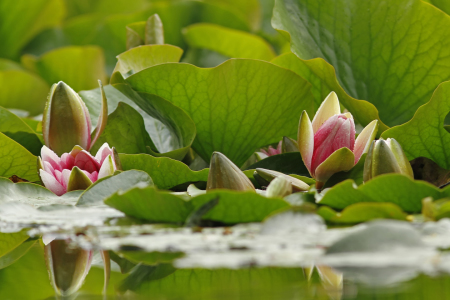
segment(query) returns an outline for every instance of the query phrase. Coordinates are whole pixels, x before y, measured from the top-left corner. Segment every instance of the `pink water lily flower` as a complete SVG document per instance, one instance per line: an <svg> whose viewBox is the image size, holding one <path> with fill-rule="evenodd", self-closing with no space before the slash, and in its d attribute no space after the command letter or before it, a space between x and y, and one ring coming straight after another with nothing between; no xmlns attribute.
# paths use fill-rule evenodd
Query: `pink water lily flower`
<svg viewBox="0 0 450 300"><path fill-rule="evenodd" d="M318 182L317 186L320 187L335 173L342 171L348 171L358 162L362 155L368 151L371 143L374 139L378 128L378 120L374 120L365 127L355 140L355 126L353 118L350 113L341 113L339 101L337 95L332 91L323 102L319 108L312 122L305 110L301 116L299 124L298 139L298 146L304 163L312 177Z"/></svg>
<svg viewBox="0 0 450 300"><path fill-rule="evenodd" d="M41 150L41 157L38 158L39 172L41 180L46 187L57 195L60 196L72 190L85 189L99 179L113 174L117 169L118 159L113 148L106 143L103 144L94 157L90 153L79 146L75 146L71 152L62 154L60 157L47 147L43 146Z"/></svg>
<svg viewBox="0 0 450 300"><path fill-rule="evenodd" d="M256 152L257 155L260 161L261 160L271 156L277 155L282 153L282 141L280 141L277 146L276 149L271 146L268 147L267 150L262 148L259 152Z"/></svg>

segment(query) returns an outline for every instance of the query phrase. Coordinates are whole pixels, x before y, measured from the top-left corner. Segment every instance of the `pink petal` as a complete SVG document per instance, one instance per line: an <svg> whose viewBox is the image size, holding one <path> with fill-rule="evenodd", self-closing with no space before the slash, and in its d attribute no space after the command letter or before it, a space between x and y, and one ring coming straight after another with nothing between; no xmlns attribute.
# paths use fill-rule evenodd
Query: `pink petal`
<svg viewBox="0 0 450 300"><path fill-rule="evenodd" d="M90 173L88 172L83 170L83 172L87 175L89 179L93 182L97 181L98 177L98 172L96 171L92 172L94 173Z"/></svg>
<svg viewBox="0 0 450 300"><path fill-rule="evenodd" d="M269 156L273 156L278 154L277 153L275 149L271 146L268 147Z"/></svg>
<svg viewBox="0 0 450 300"><path fill-rule="evenodd" d="M50 174L54 175L55 173L55 171L51 164L48 161L44 161L43 163L44 171L48 172Z"/></svg>
<svg viewBox="0 0 450 300"><path fill-rule="evenodd" d="M58 182L54 176L41 169L40 168L39 173L40 177L45 187L54 193L58 196L60 196L66 193L66 188Z"/></svg>
<svg viewBox="0 0 450 300"><path fill-rule="evenodd" d="M336 115L327 120L318 130L314 137L314 151L312 159L312 164L311 166L313 171L334 152L339 149L345 147L351 150L354 146L354 129L354 124L352 119L348 119L346 116L341 114L342 115ZM352 133L353 137L350 137Z"/></svg>
<svg viewBox="0 0 450 300"><path fill-rule="evenodd" d="M278 144L277 149L277 154L281 154L282 152L282 142L281 140Z"/></svg>
<svg viewBox="0 0 450 300"><path fill-rule="evenodd" d="M269 152L268 152L264 149L260 149L260 153L261 152L267 156L270 156Z"/></svg>
<svg viewBox="0 0 450 300"><path fill-rule="evenodd" d="M97 173L100 168L100 165L96 159L88 152L84 150L77 154L75 158L74 165L78 167L82 170L84 170L90 173L97 171Z"/></svg>
<svg viewBox="0 0 450 300"><path fill-rule="evenodd" d="M54 176L59 183L62 183L62 172L61 172L57 170L56 170L54 174Z"/></svg>
<svg viewBox="0 0 450 300"><path fill-rule="evenodd" d="M62 172L62 180L61 182L66 189L67 189L68 184L70 177L70 175L71 171L67 169L64 169Z"/></svg>
<svg viewBox="0 0 450 300"><path fill-rule="evenodd" d="M108 143L104 143L97 152L95 156L95 159L102 165L106 157L109 155L113 156L113 153L111 148L110 148Z"/></svg>
<svg viewBox="0 0 450 300"><path fill-rule="evenodd" d="M75 159L73 156L68 153L64 153L61 157L61 165L63 169L67 169L71 170L73 168Z"/></svg>
<svg viewBox="0 0 450 300"><path fill-rule="evenodd" d="M59 157L51 150L46 146L44 145L41 150L41 157L43 162L49 162L53 168L53 169L62 171L60 170L62 170L61 164L60 166L61 161Z"/></svg>

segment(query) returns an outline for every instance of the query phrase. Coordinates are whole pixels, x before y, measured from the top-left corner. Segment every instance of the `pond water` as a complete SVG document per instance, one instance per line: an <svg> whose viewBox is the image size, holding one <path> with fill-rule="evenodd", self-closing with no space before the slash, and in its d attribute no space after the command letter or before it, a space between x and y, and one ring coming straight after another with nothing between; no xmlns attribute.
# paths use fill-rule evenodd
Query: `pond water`
<svg viewBox="0 0 450 300"><path fill-rule="evenodd" d="M184 227L160 224L140 224L111 210L98 215L99 207L77 209L60 206L21 209L17 204L0 207L3 212L10 210L9 214L1 214L0 235L4 247L11 246L0 257L0 299L54 299L59 293L68 294L64 299L445 299L450 293L450 255L445 251L450 245L450 219L443 219L437 222L409 222L381 220L345 228L328 228L319 216L290 210L275 215L261 223L253 223L224 227ZM110 279L104 294L104 265L101 253L110 257Z"/></svg>

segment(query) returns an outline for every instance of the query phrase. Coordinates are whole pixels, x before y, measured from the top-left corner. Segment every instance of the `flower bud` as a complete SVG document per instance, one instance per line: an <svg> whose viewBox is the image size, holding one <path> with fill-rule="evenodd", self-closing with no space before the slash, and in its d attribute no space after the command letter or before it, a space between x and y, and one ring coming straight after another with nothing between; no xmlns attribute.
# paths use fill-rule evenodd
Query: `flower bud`
<svg viewBox="0 0 450 300"><path fill-rule="evenodd" d="M224 155L219 152L214 152L211 158L210 167L207 184L206 190L221 189L226 189L244 191L249 190L256 191L252 183L248 177L231 161Z"/></svg>
<svg viewBox="0 0 450 300"><path fill-rule="evenodd" d="M388 138L390 139L373 141L365 160L363 177L364 183L376 176L389 173L399 173L414 178L412 168L399 143L394 139Z"/></svg>
<svg viewBox="0 0 450 300"><path fill-rule="evenodd" d="M282 140L282 148L281 152L284 153L295 152L299 152L297 141L289 137L285 136L284 136Z"/></svg>
<svg viewBox="0 0 450 300"><path fill-rule="evenodd" d="M261 168L257 168L256 171L260 177L261 176L264 180L270 182L273 180L278 177L282 177L292 184L292 188L293 190L298 192L299 191L308 191L310 186L301 180L291 176L275 171Z"/></svg>
<svg viewBox="0 0 450 300"><path fill-rule="evenodd" d="M93 251L89 251L78 248L72 248L69 246L70 240L53 240L45 246L44 253L45 259L51 282L57 294L64 296L70 295L76 292L81 286L90 269L93 255Z"/></svg>
<svg viewBox="0 0 450 300"><path fill-rule="evenodd" d="M280 197L282 198L288 195L292 194L292 184L286 178L282 176L279 176L272 180L266 190L266 196L269 197Z"/></svg>
<svg viewBox="0 0 450 300"><path fill-rule="evenodd" d="M52 85L44 111L42 125L42 129L45 145L51 149L59 155L69 152L76 144L84 149L89 150L101 133L106 125L107 117L107 108L106 97L103 88L100 83L102 98L102 107L96 132L94 139L91 142L91 121L88 109L82 99L73 89L61 81Z"/></svg>

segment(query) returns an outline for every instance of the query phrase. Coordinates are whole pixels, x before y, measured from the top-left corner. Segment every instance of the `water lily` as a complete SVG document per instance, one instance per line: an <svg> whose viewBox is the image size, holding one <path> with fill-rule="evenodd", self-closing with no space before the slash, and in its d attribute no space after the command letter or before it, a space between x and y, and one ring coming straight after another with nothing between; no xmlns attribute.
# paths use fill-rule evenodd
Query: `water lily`
<svg viewBox="0 0 450 300"><path fill-rule="evenodd" d="M61 81L52 85L49 95L43 114L42 129L45 145L54 151L59 155L70 151L76 144L88 151L98 138L104 129L107 121L107 100L102 86L99 80L102 100L102 107L94 137L91 140L91 121L88 109L79 95L68 85Z"/></svg>
<svg viewBox="0 0 450 300"><path fill-rule="evenodd" d="M365 183L366 182L376 176L389 173L399 173L407 176L411 178L414 178L412 167L402 149L401 145L393 138L389 138L386 140L381 140L373 141L370 147L365 161L363 177Z"/></svg>
<svg viewBox="0 0 450 300"><path fill-rule="evenodd" d="M117 153L114 148L110 148L106 142L98 151L95 157L81 147L76 145L69 153L64 153L60 157L54 152L44 145L41 151L41 156L38 159L39 174L44 186L59 196L73 190L85 189L99 179L113 174L118 169L120 169L120 164Z"/></svg>
<svg viewBox="0 0 450 300"><path fill-rule="evenodd" d="M335 173L342 171L348 171L358 162L362 155L368 151L370 144L374 139L378 128L378 121L374 120L365 127L355 140L355 126L353 118L350 113L341 113L340 106L337 95L332 91L323 102L319 108L313 120L311 121L306 111L302 113L299 124L298 139L298 145L304 163L312 177L316 179L316 186L320 187Z"/></svg>

